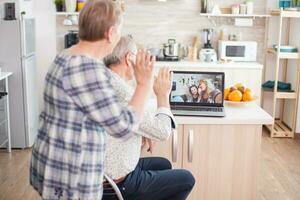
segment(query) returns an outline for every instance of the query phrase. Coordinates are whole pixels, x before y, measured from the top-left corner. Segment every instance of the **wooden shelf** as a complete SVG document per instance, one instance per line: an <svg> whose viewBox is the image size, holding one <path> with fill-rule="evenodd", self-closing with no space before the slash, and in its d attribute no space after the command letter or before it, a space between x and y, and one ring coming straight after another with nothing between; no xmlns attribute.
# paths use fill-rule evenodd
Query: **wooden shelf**
<svg viewBox="0 0 300 200"><path fill-rule="evenodd" d="M272 137L283 138L293 138L293 132L291 128L287 126L284 122L279 119L276 119L274 123L273 135ZM272 132L272 128L273 126L271 125L266 125L265 127L271 132Z"/></svg>
<svg viewBox="0 0 300 200"><path fill-rule="evenodd" d="M297 99L297 93L295 92L276 92L276 99ZM262 90L265 92L272 93L274 94L274 91L270 90Z"/></svg>
<svg viewBox="0 0 300 200"><path fill-rule="evenodd" d="M271 15L274 16L279 16L281 15L282 17L293 18L300 18L300 11L294 11L278 10L273 10L272 12L271 10Z"/></svg>
<svg viewBox="0 0 300 200"><path fill-rule="evenodd" d="M277 51L272 48L269 48L267 51L268 53L276 55L279 54L279 58L282 59L298 59L300 58L299 53L300 52L292 53L288 53L282 52L278 53Z"/></svg>
<svg viewBox="0 0 300 200"><path fill-rule="evenodd" d="M200 13L200 16L207 17L222 17L239 18L264 18L271 17L271 15L265 14L253 14L249 15L245 14L218 14L204 13Z"/></svg>

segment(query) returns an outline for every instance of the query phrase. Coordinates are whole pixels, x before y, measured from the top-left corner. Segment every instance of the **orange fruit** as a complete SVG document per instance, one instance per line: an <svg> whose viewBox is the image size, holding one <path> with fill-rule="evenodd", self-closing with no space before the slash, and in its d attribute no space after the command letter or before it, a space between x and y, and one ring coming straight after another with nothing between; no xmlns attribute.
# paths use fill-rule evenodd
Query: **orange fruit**
<svg viewBox="0 0 300 200"><path fill-rule="evenodd" d="M242 100L243 96L243 95L239 90L235 90L231 92L228 97L228 100L232 101L239 102Z"/></svg>
<svg viewBox="0 0 300 200"><path fill-rule="evenodd" d="M251 89L247 88L246 87L245 92L251 92Z"/></svg>
<svg viewBox="0 0 300 200"><path fill-rule="evenodd" d="M234 86L230 88L230 92L237 90L238 89Z"/></svg>
<svg viewBox="0 0 300 200"><path fill-rule="evenodd" d="M230 92L230 88L226 88L224 91L224 99L227 100L228 100L228 97Z"/></svg>
<svg viewBox="0 0 300 200"><path fill-rule="evenodd" d="M253 100L253 96L251 91L248 90L244 92L246 93L243 94L243 101L247 102L248 101L252 101Z"/></svg>

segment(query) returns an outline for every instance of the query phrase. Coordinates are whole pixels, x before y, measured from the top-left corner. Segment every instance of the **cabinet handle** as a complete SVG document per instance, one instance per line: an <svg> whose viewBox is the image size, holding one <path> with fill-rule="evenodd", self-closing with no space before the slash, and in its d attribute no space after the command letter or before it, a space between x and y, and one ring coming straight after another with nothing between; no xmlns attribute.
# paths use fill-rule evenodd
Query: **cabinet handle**
<svg viewBox="0 0 300 200"><path fill-rule="evenodd" d="M175 130L173 131L172 140L172 160L173 162L177 162L178 142L178 134L177 130Z"/></svg>
<svg viewBox="0 0 300 200"><path fill-rule="evenodd" d="M192 162L193 160L193 152L194 136L194 132L193 130L189 130L188 141L188 162Z"/></svg>

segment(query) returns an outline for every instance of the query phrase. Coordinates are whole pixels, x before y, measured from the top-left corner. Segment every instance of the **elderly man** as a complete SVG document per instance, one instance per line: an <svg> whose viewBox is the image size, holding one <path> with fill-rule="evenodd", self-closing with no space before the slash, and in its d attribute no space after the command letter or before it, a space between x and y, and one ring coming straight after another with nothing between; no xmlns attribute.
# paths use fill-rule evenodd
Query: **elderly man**
<svg viewBox="0 0 300 200"><path fill-rule="evenodd" d="M105 162L105 173L113 179L114 179L126 200L164 200L168 199L177 200L182 200L186 199L193 187L195 182L193 175L189 172L183 169L173 170L170 162L164 158L140 158L142 141L142 137L148 138L153 140L162 141L167 140L175 126L174 118L170 110L169 100L169 96L171 89L171 74L169 70L165 68L159 71L158 77L155 78L153 88L157 98L157 107L149 106L140 124L138 132L131 138L126 141L108 136L106 157ZM111 55L104 59L106 66L111 69L112 77L112 85L120 102L126 106L134 93L134 88L130 86L127 82L133 79L134 76L132 67L137 51L136 45L130 36L126 37L122 37ZM103 199L115 199L114 196L109 195L110 191L104 189L104 194Z"/></svg>

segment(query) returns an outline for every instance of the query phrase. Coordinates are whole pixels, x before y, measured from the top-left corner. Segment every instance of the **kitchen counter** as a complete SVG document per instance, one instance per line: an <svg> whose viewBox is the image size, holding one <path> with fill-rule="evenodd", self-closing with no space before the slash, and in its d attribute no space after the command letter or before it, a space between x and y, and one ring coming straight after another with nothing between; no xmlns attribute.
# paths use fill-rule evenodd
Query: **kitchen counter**
<svg viewBox="0 0 300 200"><path fill-rule="evenodd" d="M227 106L225 103L225 108L226 116L221 118L211 117L188 117L176 116L176 120L178 124L190 124L188 125L195 124L199 125L220 124L233 124L252 125L256 124L263 125L269 125L273 123L273 119L269 114L256 104L251 104L243 106Z"/></svg>
<svg viewBox="0 0 300 200"><path fill-rule="evenodd" d="M174 132L168 141L156 143L155 147L152 154L145 151L142 154L143 157L155 156L156 157L164 157L171 161L173 168L182 168L188 170L194 175L196 182L194 187L187 200L231 200L235 199L240 200L253 200L257 199L257 179L260 157L262 130L262 125L268 125L273 123L273 118L256 104L251 104L243 106L238 106L226 105L226 117L222 118L206 117L175 117L179 127Z"/></svg>
<svg viewBox="0 0 300 200"><path fill-rule="evenodd" d="M256 62L242 62L222 63L208 63L197 61L191 61L181 60L183 61L173 62L156 62L155 66L158 67L172 67L172 69L175 68L188 68L190 69L195 68L199 69L200 68L211 68L230 69L257 69L261 70L263 69L263 65Z"/></svg>

